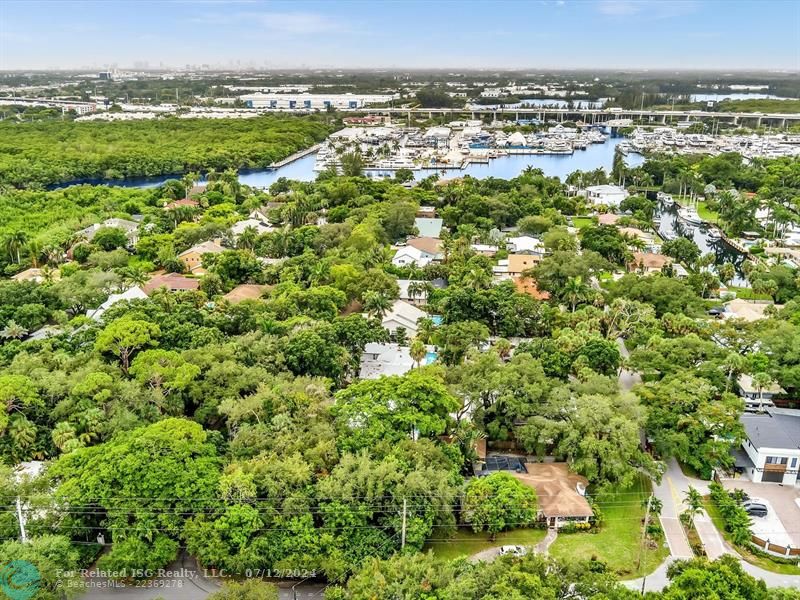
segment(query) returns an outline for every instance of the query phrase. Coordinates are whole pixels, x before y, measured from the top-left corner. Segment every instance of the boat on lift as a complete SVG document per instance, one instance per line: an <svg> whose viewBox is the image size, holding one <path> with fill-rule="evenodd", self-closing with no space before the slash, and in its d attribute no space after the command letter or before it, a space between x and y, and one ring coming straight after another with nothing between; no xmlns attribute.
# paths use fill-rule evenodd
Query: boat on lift
<svg viewBox="0 0 800 600"><path fill-rule="evenodd" d="M657 192L656 199L660 202L666 206L670 207L674 205L674 201L671 195L663 192Z"/></svg>

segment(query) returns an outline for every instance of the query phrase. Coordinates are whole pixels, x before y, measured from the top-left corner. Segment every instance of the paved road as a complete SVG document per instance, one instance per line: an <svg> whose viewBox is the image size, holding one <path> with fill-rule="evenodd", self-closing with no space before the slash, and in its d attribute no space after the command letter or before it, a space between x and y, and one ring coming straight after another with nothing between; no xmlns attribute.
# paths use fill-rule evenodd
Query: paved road
<svg viewBox="0 0 800 600"><path fill-rule="evenodd" d="M725 554L735 554L727 548L720 533L716 528L704 509L702 513L695 516L694 521L695 528L701 540L707 556L710 560L714 560Z"/></svg>

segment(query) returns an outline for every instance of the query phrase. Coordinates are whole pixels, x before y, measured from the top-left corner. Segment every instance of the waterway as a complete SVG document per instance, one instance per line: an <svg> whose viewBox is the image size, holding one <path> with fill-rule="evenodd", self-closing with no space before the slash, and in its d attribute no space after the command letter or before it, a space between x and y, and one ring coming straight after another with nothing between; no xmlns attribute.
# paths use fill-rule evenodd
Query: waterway
<svg viewBox="0 0 800 600"><path fill-rule="evenodd" d="M741 268L746 259L746 256L722 240L709 240L708 235L709 225L692 226L687 224L678 218L678 211L679 207L677 203L673 207L668 207L659 202L655 217L661 221L657 227L659 235L666 240L676 236L682 236L692 240L698 245L702 254L711 253L715 255L715 264L719 265L726 262L732 263L737 271L731 284L735 286L742 286L746 284Z"/></svg>
<svg viewBox="0 0 800 600"><path fill-rule="evenodd" d="M693 94L689 97L691 102L705 102L709 101L718 102L724 100L758 100L762 99L785 100L790 100L791 98L777 96L772 94L750 93L731 93L727 94Z"/></svg>
<svg viewBox="0 0 800 600"><path fill-rule="evenodd" d="M563 179L575 170L589 171L599 168L611 171L615 148L625 138L611 138L602 144L591 144L584 150L576 150L573 154L555 155L509 155L490 160L487 164L472 163L463 169L448 169L444 171L437 169L422 169L414 171L415 179L420 180L435 174L445 178L458 177L468 175L478 178L491 177L509 179L516 177L528 166L542 169L546 176L556 176ZM313 181L318 174L314 170L316 155L311 154L276 169L262 169L240 172L239 181L247 186L267 188L281 178L300 181ZM97 185L104 184L126 187L147 188L157 187L170 179L179 179L177 175L109 181L103 180L92 180L84 182ZM637 154L629 154L626 158L626 162L629 167L640 166L644 161L644 157ZM391 169L376 174L380 176L393 176Z"/></svg>

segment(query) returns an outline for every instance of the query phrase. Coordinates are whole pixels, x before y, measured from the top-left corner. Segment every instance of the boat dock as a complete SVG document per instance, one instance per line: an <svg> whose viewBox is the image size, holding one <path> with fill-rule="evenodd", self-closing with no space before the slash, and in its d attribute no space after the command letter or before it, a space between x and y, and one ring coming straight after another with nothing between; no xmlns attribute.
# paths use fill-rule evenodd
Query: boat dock
<svg viewBox="0 0 800 600"><path fill-rule="evenodd" d="M323 144L319 143L303 150L299 151L280 161L273 163L266 168L270 169L276 169L282 167L302 158L311 154L318 152L321 148Z"/></svg>

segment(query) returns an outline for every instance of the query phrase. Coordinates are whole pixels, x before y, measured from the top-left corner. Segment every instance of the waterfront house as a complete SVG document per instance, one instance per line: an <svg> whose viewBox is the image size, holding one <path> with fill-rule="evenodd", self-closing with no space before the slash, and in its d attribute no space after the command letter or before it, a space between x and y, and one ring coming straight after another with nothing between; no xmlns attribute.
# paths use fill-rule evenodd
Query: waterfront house
<svg viewBox="0 0 800 600"><path fill-rule="evenodd" d="M178 258L184 265L187 270L193 273L199 273L203 272L202 261L203 254L215 254L223 252L225 248L215 241L207 241L194 246L179 254Z"/></svg>
<svg viewBox="0 0 800 600"><path fill-rule="evenodd" d="M599 185L595 186L590 186L578 193L585 196L589 204L596 205L602 205L614 207L619 207L620 203L629 195L625 189L619 186L611 185Z"/></svg>
<svg viewBox="0 0 800 600"><path fill-rule="evenodd" d="M180 207L197 208L200 206L199 202L195 200L188 198L184 198L167 203L163 208L166 210L172 210Z"/></svg>
<svg viewBox="0 0 800 600"><path fill-rule="evenodd" d="M746 453L746 457L737 457L737 467L744 471L753 482L776 483L791 486L797 482L798 468L800 464L800 411L789 409L770 409L765 413L756 414L746 413L739 418L747 436L742 445ZM744 464L739 464L744 459Z"/></svg>

